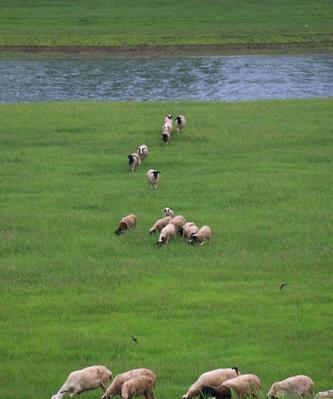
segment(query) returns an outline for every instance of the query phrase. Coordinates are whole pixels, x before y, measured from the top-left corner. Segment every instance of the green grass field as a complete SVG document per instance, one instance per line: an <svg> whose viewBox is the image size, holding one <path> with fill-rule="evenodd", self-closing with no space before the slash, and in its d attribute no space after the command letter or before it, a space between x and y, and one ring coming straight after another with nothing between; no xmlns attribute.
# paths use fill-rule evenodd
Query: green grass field
<svg viewBox="0 0 333 399"><path fill-rule="evenodd" d="M272 382L297 374L309 374L316 382L316 390L332 388L333 365L332 361L333 291L332 287L333 99L323 100L222 103L59 103L0 105L0 202L1 323L0 336L0 397L6 399L48 399L62 384L70 371L93 364L105 364L115 374L136 367L150 367L158 373L157 399L179 398L202 372L219 367L238 366L243 373L253 372L262 378L264 396ZM211 244L193 248L178 240L158 249L155 244L157 238L146 233L166 205L200 225L209 224L214 232ZM169 146L160 142L160 128L164 114L185 113L188 122L183 134L174 136ZM149 145L149 160L132 175L127 168L127 155L143 142ZM138 216L137 228L120 237L113 234L120 217L133 212ZM161 170L161 182L158 190L149 190L144 173L151 167ZM82 396L87 399L101 397L101 392L95 391ZM132 343L131 334L138 337L139 344ZM290 284L280 291L280 283Z"/></svg>
<svg viewBox="0 0 333 399"><path fill-rule="evenodd" d="M310 45L316 48L332 48L333 38L332 20L333 16L333 2L328 0L299 0L295 1L285 0L232 0L216 1L186 0L182 1L170 0L166 2L154 0L133 1L129 0L101 0L97 1L79 0L59 0L55 1L43 0L2 0L0 6L0 46L174 46L241 45L245 46L254 45Z"/></svg>

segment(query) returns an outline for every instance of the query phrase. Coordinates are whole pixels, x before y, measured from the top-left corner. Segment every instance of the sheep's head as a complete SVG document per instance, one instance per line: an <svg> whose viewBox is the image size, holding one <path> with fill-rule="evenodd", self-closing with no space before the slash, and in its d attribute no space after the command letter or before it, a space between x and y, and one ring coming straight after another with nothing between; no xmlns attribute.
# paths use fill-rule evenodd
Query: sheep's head
<svg viewBox="0 0 333 399"><path fill-rule="evenodd" d="M189 240L189 243L193 245L197 243L198 243L198 237L194 234L193 233Z"/></svg>
<svg viewBox="0 0 333 399"><path fill-rule="evenodd" d="M277 382L271 386L271 387L268 393L267 392L267 397L271 398L272 399L277 399L277 397L278 393L281 388L280 384Z"/></svg>
<svg viewBox="0 0 333 399"><path fill-rule="evenodd" d="M160 173L160 171L156 170L155 170L152 172L155 178L157 178Z"/></svg>
<svg viewBox="0 0 333 399"><path fill-rule="evenodd" d="M174 211L170 208L167 207L162 210L164 212L165 216L172 216L173 218L174 214Z"/></svg>

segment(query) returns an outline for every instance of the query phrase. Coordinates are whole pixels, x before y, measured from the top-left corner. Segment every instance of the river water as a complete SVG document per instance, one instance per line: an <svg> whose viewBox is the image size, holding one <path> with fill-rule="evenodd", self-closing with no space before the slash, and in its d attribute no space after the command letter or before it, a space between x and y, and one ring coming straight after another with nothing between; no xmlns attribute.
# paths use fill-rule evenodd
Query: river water
<svg viewBox="0 0 333 399"><path fill-rule="evenodd" d="M107 100L116 101L181 100L222 101L327 97L333 96L333 54L311 54L310 55L276 56L226 56L158 59L101 59L47 60L0 60L0 102L31 102L69 100Z"/></svg>

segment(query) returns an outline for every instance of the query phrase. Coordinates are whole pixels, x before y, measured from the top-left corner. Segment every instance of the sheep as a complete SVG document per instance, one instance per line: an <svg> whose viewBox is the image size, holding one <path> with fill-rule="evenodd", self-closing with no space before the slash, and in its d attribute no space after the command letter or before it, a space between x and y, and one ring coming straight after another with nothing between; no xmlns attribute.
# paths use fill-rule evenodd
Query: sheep
<svg viewBox="0 0 333 399"><path fill-rule="evenodd" d="M156 374L152 371L150 369L144 368L140 368L138 369L134 369L117 375L113 381L106 390L101 399L109 399L116 395L120 395L121 394L122 386L125 382L135 377L143 375L147 376L152 380L153 386L154 388L155 386L156 378Z"/></svg>
<svg viewBox="0 0 333 399"><path fill-rule="evenodd" d="M279 397L288 396L312 396L314 391L314 383L310 377L303 375L296 375L298 376L293 376L281 381L273 383L267 395L270 398L275 399Z"/></svg>
<svg viewBox="0 0 333 399"><path fill-rule="evenodd" d="M152 169L150 169L147 173L148 184L153 188L156 189L159 183L160 177L160 171Z"/></svg>
<svg viewBox="0 0 333 399"><path fill-rule="evenodd" d="M156 244L160 246L164 244L166 245L170 239L175 238L176 234L176 228L174 224L169 223L161 230L160 234L159 239Z"/></svg>
<svg viewBox="0 0 333 399"><path fill-rule="evenodd" d="M171 219L171 221L169 223L174 225L178 234L181 229L182 229L186 222L185 218L183 216L179 215L178 215Z"/></svg>
<svg viewBox="0 0 333 399"><path fill-rule="evenodd" d="M59 390L51 399L61 399L67 392L71 398L73 395L79 395L83 392L96 389L100 387L105 391L106 389L106 384L108 380L112 380L112 372L104 366L98 365L94 366L87 367L83 369L74 371L70 373L65 382Z"/></svg>
<svg viewBox="0 0 333 399"><path fill-rule="evenodd" d="M184 128L186 121L185 117L183 115L179 115L175 118L177 125L177 132L182 132L180 131Z"/></svg>
<svg viewBox="0 0 333 399"><path fill-rule="evenodd" d="M174 217L174 212L171 208L165 207L167 208L163 208L162 211L163 212L165 216L170 216Z"/></svg>
<svg viewBox="0 0 333 399"><path fill-rule="evenodd" d="M316 394L315 399L328 399L333 398L333 389L331 390L330 390L319 392Z"/></svg>
<svg viewBox="0 0 333 399"><path fill-rule="evenodd" d="M121 399L129 399L135 396L144 395L145 399L155 399L153 389L154 383L151 377L147 375L141 375L132 378L128 380L122 385L121 392Z"/></svg>
<svg viewBox="0 0 333 399"><path fill-rule="evenodd" d="M191 222L186 222L183 227L179 230L179 234L181 235L184 240L188 240L192 235L196 234L199 230L199 229L195 224Z"/></svg>
<svg viewBox="0 0 333 399"><path fill-rule="evenodd" d="M137 153L133 153L129 155L128 156L128 163L130 167L132 172L134 171L136 167L141 166L141 161L139 155Z"/></svg>
<svg viewBox="0 0 333 399"><path fill-rule="evenodd" d="M192 234L189 240L189 241L193 246L196 242L197 243L201 245L206 241L208 241L211 239L211 235L212 233L210 227L205 225L206 226L202 226L195 234Z"/></svg>
<svg viewBox="0 0 333 399"><path fill-rule="evenodd" d="M164 123L162 127L162 130L167 129L168 129L171 134L172 129L173 121L172 123L172 118L173 116L169 114L170 115L166 115L164 119Z"/></svg>
<svg viewBox="0 0 333 399"><path fill-rule="evenodd" d="M156 231L160 231L169 223L172 218L171 216L166 216L166 217L159 219L158 219L150 229L149 232L151 234L155 233Z"/></svg>
<svg viewBox="0 0 333 399"><path fill-rule="evenodd" d="M139 156L141 161L143 161L147 159L148 155L148 146L144 144L143 144L138 147L137 148L137 153Z"/></svg>
<svg viewBox="0 0 333 399"><path fill-rule="evenodd" d="M165 129L162 131L161 138L164 143L168 143L171 137L170 131L167 129Z"/></svg>
<svg viewBox="0 0 333 399"><path fill-rule="evenodd" d="M132 228L136 226L137 218L133 213L122 218L119 223L117 230L116 229L114 233L117 235L121 235L126 230Z"/></svg>
<svg viewBox="0 0 333 399"><path fill-rule="evenodd" d="M201 393L204 386L209 386L213 387L218 386L228 379L233 378L240 374L240 373L237 367L231 368L221 368L206 372L200 375L196 382L193 383L187 392L181 399L190 399L202 394Z"/></svg>
<svg viewBox="0 0 333 399"><path fill-rule="evenodd" d="M249 395L256 398L259 390L261 389L261 383L260 378L253 374L244 374L227 380L218 387L214 387L214 389L217 393L221 392L221 399L226 397L231 399L231 390L235 391L239 399Z"/></svg>

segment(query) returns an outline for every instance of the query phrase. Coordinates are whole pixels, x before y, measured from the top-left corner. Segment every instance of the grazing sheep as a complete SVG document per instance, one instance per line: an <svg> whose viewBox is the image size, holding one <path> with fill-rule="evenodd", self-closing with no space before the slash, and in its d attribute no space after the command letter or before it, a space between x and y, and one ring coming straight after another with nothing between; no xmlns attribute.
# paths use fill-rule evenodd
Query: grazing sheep
<svg viewBox="0 0 333 399"><path fill-rule="evenodd" d="M225 397L226 394L228 398L231 398L231 389L235 391L239 399L249 395L253 397L257 397L258 392L261 388L261 381L256 375L252 374L244 374L231 379L229 379L224 382L219 386L214 388L215 391L221 394L221 399ZM228 388L229 392L225 389Z"/></svg>
<svg viewBox="0 0 333 399"><path fill-rule="evenodd" d="M156 244L160 246L164 244L167 244L170 239L175 238L176 234L176 229L174 224L169 223L161 230L160 234L159 239Z"/></svg>
<svg viewBox="0 0 333 399"><path fill-rule="evenodd" d="M328 399L333 398L333 389L331 390L330 390L319 392L316 394L315 399Z"/></svg>
<svg viewBox="0 0 333 399"><path fill-rule="evenodd" d="M114 233L117 235L121 235L126 230L135 227L137 220L136 214L135 216L133 213L122 218L119 223L118 228Z"/></svg>
<svg viewBox="0 0 333 399"><path fill-rule="evenodd" d="M139 395L144 395L145 399L155 399L153 389L154 383L151 377L146 375L142 375L134 377L128 380L122 385L121 392L121 399L129 399Z"/></svg>
<svg viewBox="0 0 333 399"><path fill-rule="evenodd" d="M151 169L147 172L148 184L151 186L155 189L156 189L159 183L160 177L160 171L152 169Z"/></svg>
<svg viewBox="0 0 333 399"><path fill-rule="evenodd" d="M137 149L137 153L139 156L141 161L143 161L147 159L148 155L148 146L144 144L142 145L140 145Z"/></svg>
<svg viewBox="0 0 333 399"><path fill-rule="evenodd" d="M130 167L132 172L134 171L136 167L141 166L141 161L139 155L137 153L133 153L129 155L128 156L128 163Z"/></svg>
<svg viewBox="0 0 333 399"><path fill-rule="evenodd" d="M210 387L215 387L220 385L227 380L235 377L240 374L240 373L237 367L227 368L217 369L210 371L204 373L200 375L196 382L193 383L187 392L181 399L190 399L195 397L199 395L201 396L202 389L207 386Z"/></svg>
<svg viewBox="0 0 333 399"><path fill-rule="evenodd" d="M185 218L183 216L179 215L178 215L171 219L171 221L169 223L174 225L176 229L177 233L182 229L186 222Z"/></svg>
<svg viewBox="0 0 333 399"><path fill-rule="evenodd" d="M102 399L106 399L111 398L116 395L120 395L122 390L122 385L127 381L134 378L135 377L143 375L147 376L151 379L153 383L153 387L155 386L156 378L156 374L152 371L150 369L144 368L140 368L138 369L134 369L117 375L110 386L107 388L104 394L101 398Z"/></svg>
<svg viewBox="0 0 333 399"><path fill-rule="evenodd" d="M199 230L199 229L195 224L191 222L186 222L183 227L179 230L179 234L181 235L184 240L188 240L192 235L196 234Z"/></svg>
<svg viewBox="0 0 333 399"><path fill-rule="evenodd" d="M150 234L152 234L156 232L156 231L160 231L169 223L172 218L171 216L166 216L166 217L159 219L156 221L149 231Z"/></svg>
<svg viewBox="0 0 333 399"><path fill-rule="evenodd" d="M198 232L192 235L189 240L190 243L193 244L197 243L201 245L206 241L209 241L211 238L211 234L212 234L211 230L209 226L202 226L198 231Z"/></svg>
<svg viewBox="0 0 333 399"><path fill-rule="evenodd" d="M171 137L170 131L166 129L162 131L161 138L164 143L168 143Z"/></svg>
<svg viewBox="0 0 333 399"><path fill-rule="evenodd" d="M71 397L75 395L79 395L83 392L96 389L100 387L105 391L106 389L106 383L110 380L112 380L112 374L110 370L103 366L100 365L96 366L92 366L79 370L71 372L65 382L59 390L51 399L61 399L67 392Z"/></svg>
<svg viewBox="0 0 333 399"><path fill-rule="evenodd" d="M177 125L177 132L182 132L180 131L184 128L186 121L185 117L182 115L180 115L175 118Z"/></svg>
<svg viewBox="0 0 333 399"><path fill-rule="evenodd" d="M298 376L293 376L281 381L273 383L267 395L270 398L274 399L285 396L312 396L313 394L314 384L313 380L309 377L304 375L296 375Z"/></svg>
<svg viewBox="0 0 333 399"><path fill-rule="evenodd" d="M165 216L170 216L174 217L174 211L170 208L167 207L163 209L162 208L162 213L163 211Z"/></svg>

